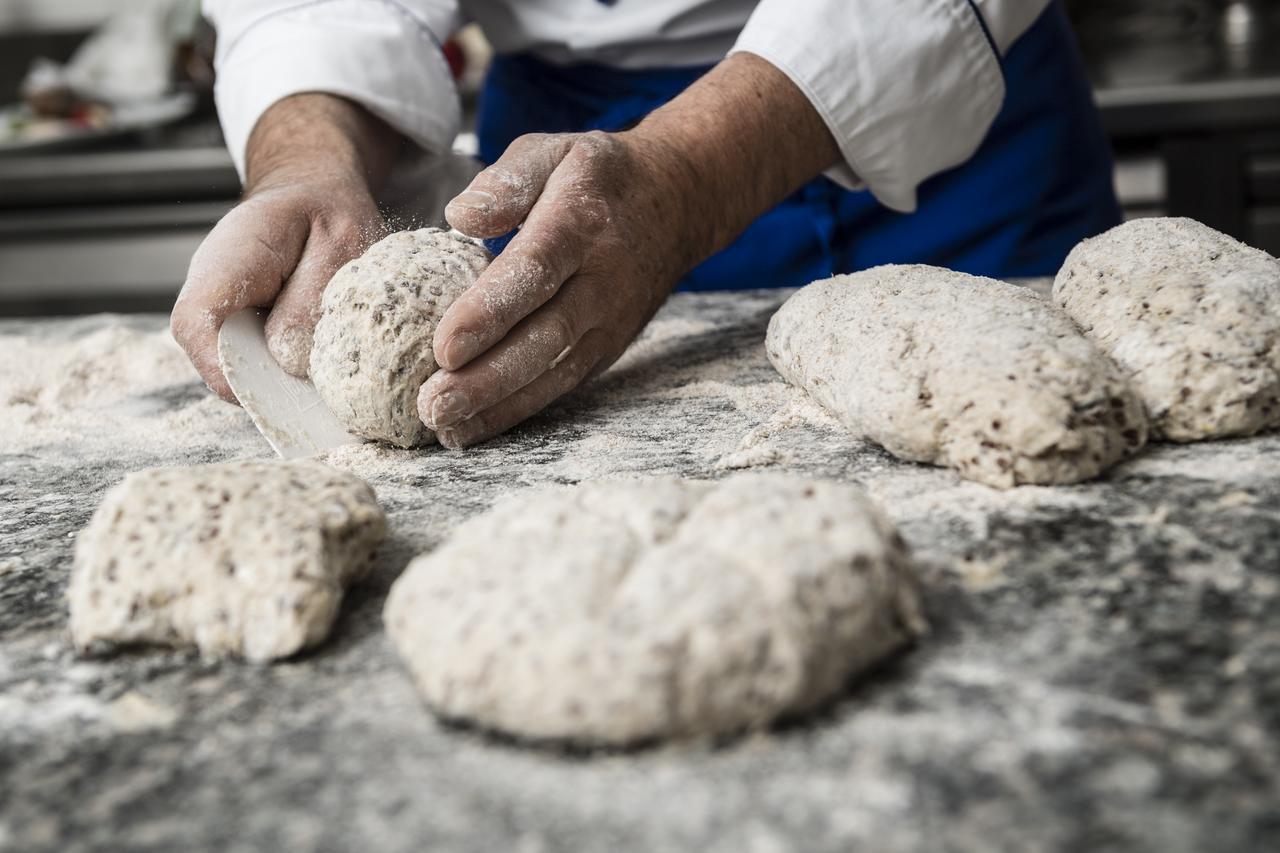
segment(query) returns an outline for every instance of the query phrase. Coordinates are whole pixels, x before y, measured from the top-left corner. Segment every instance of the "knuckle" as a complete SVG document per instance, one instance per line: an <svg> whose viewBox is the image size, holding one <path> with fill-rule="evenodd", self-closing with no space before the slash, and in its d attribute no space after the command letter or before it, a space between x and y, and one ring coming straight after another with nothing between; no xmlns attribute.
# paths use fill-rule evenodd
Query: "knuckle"
<svg viewBox="0 0 1280 853"><path fill-rule="evenodd" d="M618 144L614 135L600 130L591 130L580 134L575 140L574 148L590 155L596 156L613 152Z"/></svg>
<svg viewBox="0 0 1280 853"><path fill-rule="evenodd" d="M354 236L359 233L361 226L360 219L348 211L343 209L322 211L315 218L315 223L326 235L333 239L340 240Z"/></svg>
<svg viewBox="0 0 1280 853"><path fill-rule="evenodd" d="M598 193L590 192L583 194L574 210L577 226L591 234L598 234L610 224L612 217L612 206L604 196Z"/></svg>
<svg viewBox="0 0 1280 853"><path fill-rule="evenodd" d="M188 332L186 323L176 307L171 314L169 320L169 328L171 336L184 350L188 350Z"/></svg>
<svg viewBox="0 0 1280 853"><path fill-rule="evenodd" d="M549 149L564 151L570 149L581 133L564 132L560 133L530 133L519 136L510 144L509 149L524 152L538 151L545 152Z"/></svg>
<svg viewBox="0 0 1280 853"><path fill-rule="evenodd" d="M509 147L518 150L524 150L541 146L554 137L550 134L542 133L528 133L519 136L514 139Z"/></svg>
<svg viewBox="0 0 1280 853"><path fill-rule="evenodd" d="M572 318L563 311L558 310L551 312L550 320L550 332L548 340L548 351L552 358L557 358L577 340L576 325Z"/></svg>
<svg viewBox="0 0 1280 853"><path fill-rule="evenodd" d="M570 135L568 134L530 133L515 138L507 147L502 159L513 158L518 161L547 155L549 151L564 144ZM485 171L492 171L492 167Z"/></svg>
<svg viewBox="0 0 1280 853"><path fill-rule="evenodd" d="M490 191L497 194L500 202L529 202L534 194L534 189L520 169L513 171L502 166L496 165L486 170L486 188Z"/></svg>
<svg viewBox="0 0 1280 853"><path fill-rule="evenodd" d="M526 213L528 208L533 205L542 186L531 178L538 156L533 150L514 151L504 156L503 160L487 168L472 182L469 189L488 193L497 210L509 216ZM484 221L495 211L493 206L476 209L453 206L453 213L466 221ZM515 223L511 222L509 226L514 227Z"/></svg>
<svg viewBox="0 0 1280 853"><path fill-rule="evenodd" d="M341 254L348 254L361 251L363 246L375 239L375 228L363 217L352 211L345 209L319 211L314 220L313 230L319 230L326 243Z"/></svg>
<svg viewBox="0 0 1280 853"><path fill-rule="evenodd" d="M195 317L189 304L181 300L172 310L169 320L169 327L171 335L178 344L185 350L189 351L196 335L196 328Z"/></svg>
<svg viewBox="0 0 1280 853"><path fill-rule="evenodd" d="M594 235L610 223L612 216L612 206L610 199L619 196L618 176L619 172L619 143L613 135L598 131L593 131L579 136L571 153L571 166L573 173L571 184L572 204L567 211L575 226Z"/></svg>
<svg viewBox="0 0 1280 853"><path fill-rule="evenodd" d="M589 131L575 137L568 157L580 172L597 180L602 180L615 172L623 153L622 144L615 135L601 131Z"/></svg>

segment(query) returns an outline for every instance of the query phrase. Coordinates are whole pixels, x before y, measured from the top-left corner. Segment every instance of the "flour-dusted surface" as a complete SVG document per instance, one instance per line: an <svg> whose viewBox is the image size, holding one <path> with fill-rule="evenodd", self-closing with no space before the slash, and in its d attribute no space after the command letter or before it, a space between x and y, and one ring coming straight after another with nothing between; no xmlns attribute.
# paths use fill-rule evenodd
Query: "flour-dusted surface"
<svg viewBox="0 0 1280 853"><path fill-rule="evenodd" d="M867 437L904 459L954 467L965 477L998 487L1032 484L1072 483L1089 479L1144 446L1148 427L1140 402L1116 369L1056 309L1025 288L926 266L889 266L815 283L803 288L782 307L770 323L767 345L770 358L784 378L804 389L858 435Z"/></svg>
<svg viewBox="0 0 1280 853"><path fill-rule="evenodd" d="M392 528L369 577L349 590L328 642L268 668L159 650L83 660L70 647L64 601L74 538L106 490L132 470L271 455L242 410L211 398L164 334L164 317L0 322L0 567L0 845L23 851L114 849L424 850L817 851L1150 849L1237 851L1280 848L1275 812L1280 748L1280 435L1191 445L1154 445L1097 481L1073 487L993 490L942 469L904 463L850 434L768 365L763 343L767 323L788 292L677 295L640 342L594 386L503 438L466 453L356 445L327 457L373 484ZM744 738L586 757L520 747L442 725L427 711L387 638L381 615L388 588L410 559L440 543L460 522L529 487L628 476L724 477L725 467L750 463L863 486L898 527L919 567L930 635L853 687L819 716ZM72 357L79 351L113 359L91 371ZM26 402L37 378L63 390ZM54 369L80 363L81 379Z"/></svg>
<svg viewBox="0 0 1280 853"><path fill-rule="evenodd" d="M1052 296L1096 343L1123 368L1145 403L1157 436L1180 442L1253 434L1280 425L1280 261L1192 219L1137 219L1078 245L1068 258L1055 283Z"/></svg>
<svg viewBox="0 0 1280 853"><path fill-rule="evenodd" d="M434 441L434 435L419 419L416 402L420 386L437 368L432 349L434 331L450 304L476 280L491 258L483 247L457 233L434 228L392 233L340 269L327 287L310 357L310 377L325 401L351 433L406 448Z"/></svg>
<svg viewBox="0 0 1280 853"><path fill-rule="evenodd" d="M310 460L298 462L236 462L199 466L151 469L131 474L109 492L77 539L74 566L68 590L71 635L78 648L140 644L195 646L206 656L235 655L257 662L286 657L321 641L330 629L346 588L367 573L386 530L386 520L370 487L352 475Z"/></svg>
<svg viewBox="0 0 1280 853"><path fill-rule="evenodd" d="M508 501L462 526L439 548L413 561L392 589L385 612L389 635L424 696L438 713L523 738L589 745L628 744L661 738L712 735L763 727L784 714L808 711L833 695L851 675L862 672L924 631L915 577L904 545L890 523L851 485L772 473L741 474L720 483L672 478L586 483L568 490L540 491Z"/></svg>

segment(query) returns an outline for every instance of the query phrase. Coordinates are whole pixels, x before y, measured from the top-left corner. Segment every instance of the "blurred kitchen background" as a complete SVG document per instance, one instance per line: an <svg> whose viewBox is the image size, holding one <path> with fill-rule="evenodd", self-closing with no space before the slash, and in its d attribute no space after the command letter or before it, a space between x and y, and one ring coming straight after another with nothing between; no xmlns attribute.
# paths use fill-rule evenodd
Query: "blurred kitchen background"
<svg viewBox="0 0 1280 853"><path fill-rule="evenodd" d="M222 143L211 98L213 33L200 19L196 0L0 0L0 315L169 309L198 241L237 198L239 182ZM1128 216L1188 215L1280 255L1280 0L1067 0L1117 155L1117 186ZM475 32L447 48L465 93L473 93L487 55Z"/></svg>

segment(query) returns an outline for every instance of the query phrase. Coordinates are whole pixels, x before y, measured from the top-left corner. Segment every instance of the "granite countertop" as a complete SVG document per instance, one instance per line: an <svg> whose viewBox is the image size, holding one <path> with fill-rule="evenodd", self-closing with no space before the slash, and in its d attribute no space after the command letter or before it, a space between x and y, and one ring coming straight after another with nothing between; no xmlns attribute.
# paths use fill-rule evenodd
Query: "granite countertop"
<svg viewBox="0 0 1280 853"><path fill-rule="evenodd" d="M313 652L272 666L206 661L186 652L143 650L84 660L69 649L63 597L74 539L107 487L139 468L270 455L242 411L208 397L153 316L0 323L0 850L498 850L502 851L1195 850L1280 850L1280 435L1190 446L1157 445L1093 485L994 491L941 470L903 463L849 436L779 380L764 358L763 329L785 292L676 296L620 364L589 388L498 441L465 453L348 447L330 459L373 482L393 524L371 579L350 594L329 641ZM660 473L715 477L743 467L783 469L858 482L882 503L918 556L932 632L913 649L853 685L826 711L759 735L587 755L532 748L439 723L421 705L381 630L380 610L388 587L407 561L503 493L540 484Z"/></svg>

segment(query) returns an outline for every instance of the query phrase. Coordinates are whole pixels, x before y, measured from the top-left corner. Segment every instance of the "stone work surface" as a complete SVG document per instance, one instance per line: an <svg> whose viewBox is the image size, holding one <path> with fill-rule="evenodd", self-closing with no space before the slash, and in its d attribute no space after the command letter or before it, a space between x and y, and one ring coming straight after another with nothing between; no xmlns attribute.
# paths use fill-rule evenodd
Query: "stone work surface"
<svg viewBox="0 0 1280 853"><path fill-rule="evenodd" d="M64 598L74 538L108 487L141 467L268 457L269 450L241 410L209 398L163 336L163 317L0 322L0 850L634 850L771 851L924 850L1274 850L1280 841L1280 435L1185 446L1156 444L1091 485L991 490L944 470L903 463L849 435L776 375L764 355L764 328L786 291L675 297L618 365L590 387L504 438L465 453L356 446L329 453L329 461L372 482L392 528L369 580L349 593L330 640L310 653L270 666L203 661L196 655L145 649L103 658L78 658L70 647ZM747 467L780 469L860 483L898 525L921 566L930 635L820 712L757 735L610 753L566 753L445 726L425 712L386 639L380 616L387 589L408 560L503 494L543 483L660 474L713 477ZM151 368L141 377L125 369L142 357Z"/></svg>

